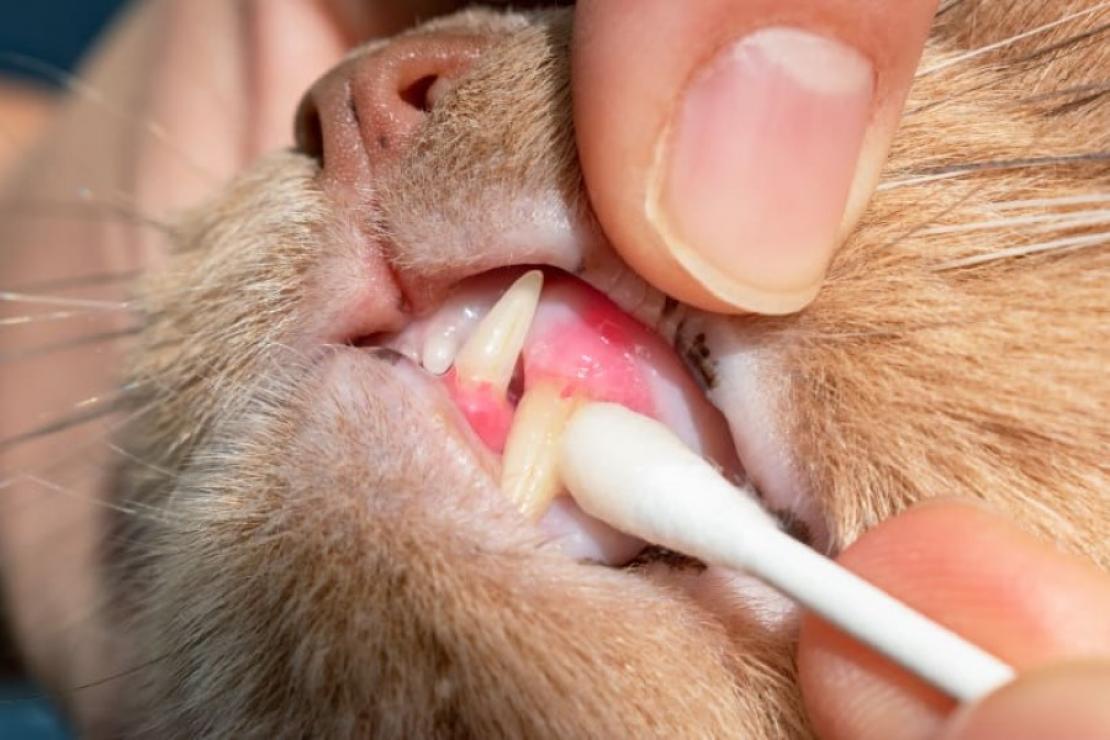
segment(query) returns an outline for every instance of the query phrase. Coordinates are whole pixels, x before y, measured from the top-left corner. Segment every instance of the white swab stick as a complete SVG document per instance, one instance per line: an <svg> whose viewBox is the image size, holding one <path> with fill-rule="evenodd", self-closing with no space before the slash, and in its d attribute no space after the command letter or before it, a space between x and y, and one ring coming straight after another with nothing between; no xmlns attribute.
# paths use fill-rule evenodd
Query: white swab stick
<svg viewBox="0 0 1110 740"><path fill-rule="evenodd" d="M589 403L573 414L565 432L560 466L564 484L582 510L623 531L710 563L755 574L851 635L960 701L973 701L1012 679L1015 673L1011 667L782 532L773 518L751 497L726 481L712 466L688 448L664 425L615 404Z"/></svg>

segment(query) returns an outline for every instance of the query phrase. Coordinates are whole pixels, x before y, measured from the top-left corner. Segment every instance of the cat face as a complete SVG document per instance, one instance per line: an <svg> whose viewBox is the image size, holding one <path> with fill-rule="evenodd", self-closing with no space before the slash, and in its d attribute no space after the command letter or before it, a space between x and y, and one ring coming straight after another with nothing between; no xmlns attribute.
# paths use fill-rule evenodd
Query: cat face
<svg viewBox="0 0 1110 740"><path fill-rule="evenodd" d="M660 296L618 261L591 215L575 155L568 86L569 12L463 13L357 50L309 91L298 115L299 149L267 158L173 227L174 250L140 286L141 332L128 371L130 421L118 437L129 461L118 468L101 567L126 664L144 666L118 679L119 731L132 733L637 736L642 734L793 735L806 732L794 678L791 617L740 580L683 561L565 545L567 531L595 546L612 535L575 518L560 531L525 518L498 488L500 461L476 436L444 380L429 371L428 337L441 338L460 294L484 309L525 266L540 266L570 304L600 295L614 311L651 329L658 368L680 357L705 393L680 395L675 413L707 446L734 445L744 475L785 524L816 547L834 553L868 527L922 499L953 494L983 498L1059 544L1108 567L1107 359L1107 105L1092 89L1107 66L1105 46L1087 41L1105 17L1072 3L947 3L939 16L881 184L865 217L836 257L820 295L808 309L790 317L720 317ZM987 46L1071 14L1072 20L984 52Z"/></svg>

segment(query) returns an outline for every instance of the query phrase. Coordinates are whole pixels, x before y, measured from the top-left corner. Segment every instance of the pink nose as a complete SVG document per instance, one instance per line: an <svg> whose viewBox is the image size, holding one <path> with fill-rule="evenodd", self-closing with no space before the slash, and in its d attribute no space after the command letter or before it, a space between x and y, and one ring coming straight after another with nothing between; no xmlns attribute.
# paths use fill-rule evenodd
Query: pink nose
<svg viewBox="0 0 1110 740"><path fill-rule="evenodd" d="M428 34L399 39L379 47L371 47L339 65L314 84L302 100L295 120L295 135L299 149L322 161L325 176L335 182L352 186L370 175L374 168L403 154L413 131L418 127L453 81L463 75L481 52L484 42L481 37L456 34Z"/></svg>

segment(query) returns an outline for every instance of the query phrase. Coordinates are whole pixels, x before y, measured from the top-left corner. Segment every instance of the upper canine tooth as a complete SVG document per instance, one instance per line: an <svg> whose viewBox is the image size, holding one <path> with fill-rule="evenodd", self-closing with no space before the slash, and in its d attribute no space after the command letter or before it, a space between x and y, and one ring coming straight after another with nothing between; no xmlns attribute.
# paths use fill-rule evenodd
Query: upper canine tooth
<svg viewBox="0 0 1110 740"><path fill-rule="evenodd" d="M558 454L564 427L580 401L577 397L565 395L558 385L551 383L540 383L525 392L517 407L505 446L502 462L501 488L528 518L537 519L545 512L550 502L561 490L562 484L558 474Z"/></svg>
<svg viewBox="0 0 1110 740"><path fill-rule="evenodd" d="M517 361L532 323L543 285L543 273L536 269L524 274L514 282L485 316L455 357L455 369L460 383L487 383L498 392L504 393L510 384Z"/></svg>

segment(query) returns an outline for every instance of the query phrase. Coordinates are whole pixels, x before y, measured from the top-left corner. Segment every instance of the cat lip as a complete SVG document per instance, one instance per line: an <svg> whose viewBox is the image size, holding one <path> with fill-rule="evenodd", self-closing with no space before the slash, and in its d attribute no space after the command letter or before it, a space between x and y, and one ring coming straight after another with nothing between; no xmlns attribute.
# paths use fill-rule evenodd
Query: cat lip
<svg viewBox="0 0 1110 740"><path fill-rule="evenodd" d="M666 422L689 446L710 459L737 482L744 477L725 419L711 403L671 344L630 315L600 291L571 275L548 267L540 271L517 267L483 273L459 282L440 307L414 321L398 333L372 337L365 343L406 357L406 365L438 380L458 412L454 416L484 460L492 454L503 491L549 536L562 541L564 551L577 559L622 566L641 553L645 544L585 515L568 496L556 496L557 490L537 493L542 484L534 484L536 465L552 464L553 456L541 442L539 452L525 452L528 465L523 489L511 475L519 470L519 446L513 450L514 433L528 445L560 432L545 428L532 433L534 399L544 396L543 388L557 382L567 395L618 402ZM512 384L479 396L479 400L493 398L493 413L473 412L473 393L462 392L459 374L471 343L484 341L482 324L499 309L493 305L512 299L504 297L510 285L542 283L542 296L535 286L535 316L528 318L527 335L518 348L508 350L509 372L501 372L503 386L515 365ZM509 438L505 458L499 456ZM539 411L542 425L550 420Z"/></svg>
<svg viewBox="0 0 1110 740"><path fill-rule="evenodd" d="M588 567L606 566L623 568L632 575L682 591L710 617L728 624L738 604L744 604L751 615L762 628L774 631L793 628L797 608L789 599L751 577L717 568L658 546L631 538L584 514L570 496L559 496L541 522L533 524L533 538ZM495 484L501 469L501 460L477 436L438 378L425 370L409 356L389 346L376 345L364 348L366 352L394 367L398 376L446 424L447 432L469 449L474 463L490 478L489 495L496 504L493 510L510 511L511 504ZM502 522L490 525L494 530L507 524Z"/></svg>
<svg viewBox="0 0 1110 740"><path fill-rule="evenodd" d="M646 546L644 542L616 530L584 513L569 496L562 496L555 500L539 521L528 522L535 540L554 548L566 556L583 563L619 567L638 562ZM484 444L469 424L463 413L450 398L447 390L438 377L429 373L409 357L389 346L374 345L362 348L364 352L391 366L393 375L425 404L429 414L442 422L441 432L454 439L469 451L472 464L488 476L493 496L500 500L493 510L512 505L496 485L502 470L501 457ZM494 529L505 526L503 522L498 525L490 524Z"/></svg>
<svg viewBox="0 0 1110 740"><path fill-rule="evenodd" d="M802 483L789 429L783 428L777 395L783 376L775 364L774 349L733 337L737 323L733 317L709 314L667 297L623 263L589 213L571 203L515 193L475 219L437 219L430 225L421 221L417 227L386 209L380 214L383 234L364 234L366 263L389 263L380 276L396 288L401 299L388 321L363 308L381 300L348 301L349 308L340 312L342 328L328 332L334 340L366 336L369 343L391 342L393 347L424 367L422 342L412 339L414 325L425 324L459 295L460 287L538 266L548 274L565 274L587 283L657 335L701 387L696 397L714 408L726 422L721 426L737 468L789 530L808 531L815 546L824 547L826 525L822 512ZM360 279L360 291L370 295L378 280ZM436 375L450 367L450 356L434 368ZM352 274L358 274L359 264L350 263ZM506 233L505 222L518 224ZM429 244L446 245L433 251ZM536 211L545 216L537 222Z"/></svg>

